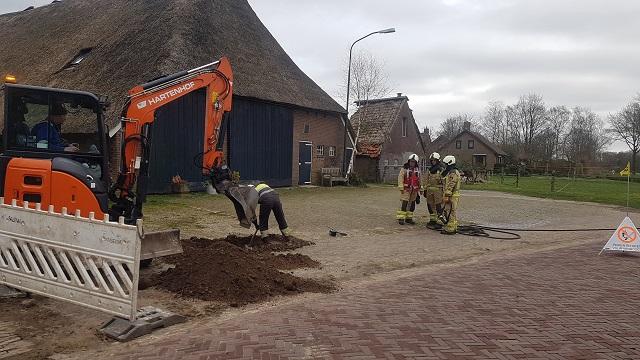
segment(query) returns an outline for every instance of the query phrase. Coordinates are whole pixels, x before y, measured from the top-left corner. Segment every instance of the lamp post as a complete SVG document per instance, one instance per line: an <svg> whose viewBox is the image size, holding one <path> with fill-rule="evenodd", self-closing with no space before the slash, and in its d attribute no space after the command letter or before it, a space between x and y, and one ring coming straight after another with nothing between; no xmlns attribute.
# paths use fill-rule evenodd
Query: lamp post
<svg viewBox="0 0 640 360"><path fill-rule="evenodd" d="M389 28L369 33L353 42L350 48L349 55L348 71L347 88L347 92L346 107L347 118L345 122L344 142L343 153L343 172L345 176L348 169L347 158L347 143L348 131L347 126L349 119L350 89L350 79L352 59L352 54L353 48L355 44L364 39L375 34L386 34L395 32L395 28ZM354 146L354 152L355 150L355 143Z"/></svg>

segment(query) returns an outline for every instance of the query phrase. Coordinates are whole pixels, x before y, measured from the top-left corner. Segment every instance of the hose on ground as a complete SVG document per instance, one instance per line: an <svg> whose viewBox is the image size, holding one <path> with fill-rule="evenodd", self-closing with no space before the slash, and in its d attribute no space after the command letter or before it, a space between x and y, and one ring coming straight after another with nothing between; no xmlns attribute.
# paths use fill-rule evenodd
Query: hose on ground
<svg viewBox="0 0 640 360"><path fill-rule="evenodd" d="M480 225L462 225L458 227L457 233L464 235L499 240L517 240L521 239L520 232L582 232L605 231L615 231L617 228L587 228L565 229L526 229L510 228L492 227Z"/></svg>

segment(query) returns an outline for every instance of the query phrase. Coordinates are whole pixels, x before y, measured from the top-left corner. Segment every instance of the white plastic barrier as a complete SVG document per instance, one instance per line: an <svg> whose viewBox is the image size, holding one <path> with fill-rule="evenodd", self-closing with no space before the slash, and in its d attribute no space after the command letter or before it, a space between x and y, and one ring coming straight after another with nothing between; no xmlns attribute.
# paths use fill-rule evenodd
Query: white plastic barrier
<svg viewBox="0 0 640 360"><path fill-rule="evenodd" d="M4 204L4 199L0 198L0 283L29 292L70 302L133 320L136 318L142 221L138 222L137 226L125 225L122 218L118 223L95 219L92 212L88 218L81 217L79 211L74 215L66 214L66 208L62 208L62 213L54 213L52 205L47 211L40 210L40 203L32 210L26 202L23 207L17 207L14 199L12 206Z"/></svg>

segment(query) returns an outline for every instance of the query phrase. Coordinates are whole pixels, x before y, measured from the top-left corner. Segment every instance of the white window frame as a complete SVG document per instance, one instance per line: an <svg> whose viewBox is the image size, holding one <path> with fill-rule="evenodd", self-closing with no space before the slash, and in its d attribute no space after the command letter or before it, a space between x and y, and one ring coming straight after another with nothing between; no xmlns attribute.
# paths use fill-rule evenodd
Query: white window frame
<svg viewBox="0 0 640 360"><path fill-rule="evenodd" d="M324 145L317 145L316 148L316 156L324 156Z"/></svg>
<svg viewBox="0 0 640 360"><path fill-rule="evenodd" d="M334 146L329 146L329 157L335 157L336 155L336 147Z"/></svg>

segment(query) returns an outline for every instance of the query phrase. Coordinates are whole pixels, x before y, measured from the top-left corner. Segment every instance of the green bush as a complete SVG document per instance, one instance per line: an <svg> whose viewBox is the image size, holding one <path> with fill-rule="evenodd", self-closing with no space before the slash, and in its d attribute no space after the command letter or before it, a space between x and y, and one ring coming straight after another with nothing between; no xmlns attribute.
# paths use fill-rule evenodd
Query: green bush
<svg viewBox="0 0 640 360"><path fill-rule="evenodd" d="M351 186L361 187L365 187L367 186L365 181L355 172L351 172L348 176L348 181Z"/></svg>

